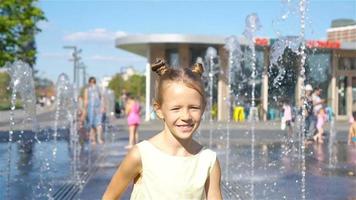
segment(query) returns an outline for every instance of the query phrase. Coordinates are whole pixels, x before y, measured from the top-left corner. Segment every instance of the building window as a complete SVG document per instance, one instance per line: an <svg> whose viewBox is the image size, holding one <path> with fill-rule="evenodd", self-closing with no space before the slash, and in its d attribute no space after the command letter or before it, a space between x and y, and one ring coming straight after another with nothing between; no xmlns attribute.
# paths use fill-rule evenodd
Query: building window
<svg viewBox="0 0 356 200"><path fill-rule="evenodd" d="M269 113L271 108L273 112L279 109L281 100L288 99L292 106L295 104L295 97L296 85L298 77L299 62L299 58L297 54L292 51L290 48L285 49L281 59L278 61L277 65L270 66L268 70L268 77L269 75L268 82L268 91Z"/></svg>
<svg viewBox="0 0 356 200"><path fill-rule="evenodd" d="M180 67L179 66L179 54L177 49L167 49L166 52L166 58L168 59L168 63L171 67L176 68Z"/></svg>
<svg viewBox="0 0 356 200"><path fill-rule="evenodd" d="M329 81L331 78L331 52L327 51L316 51L318 52L308 54L308 55L305 68L306 68L306 83L310 84L314 87L318 86L323 89L323 98L326 98L330 97L328 93Z"/></svg>
<svg viewBox="0 0 356 200"><path fill-rule="evenodd" d="M206 50L206 48L192 48L191 47L190 52L191 57L190 66L196 63L198 58L203 59L201 60L202 62L205 56Z"/></svg>
<svg viewBox="0 0 356 200"><path fill-rule="evenodd" d="M344 58L340 58L339 61L338 69L341 70L351 70L356 69L356 59L354 60L353 58L347 57L342 57Z"/></svg>
<svg viewBox="0 0 356 200"><path fill-rule="evenodd" d="M341 77L338 77L338 115L346 115L346 97L347 81L347 77L343 76L339 76Z"/></svg>

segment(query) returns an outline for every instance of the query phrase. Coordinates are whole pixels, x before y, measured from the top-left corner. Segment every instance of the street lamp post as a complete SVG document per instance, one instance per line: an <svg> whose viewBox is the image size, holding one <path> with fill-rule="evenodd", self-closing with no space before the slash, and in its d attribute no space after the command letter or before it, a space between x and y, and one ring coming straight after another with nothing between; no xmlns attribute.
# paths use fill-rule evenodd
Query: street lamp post
<svg viewBox="0 0 356 200"><path fill-rule="evenodd" d="M78 67L79 71L81 68L82 72L83 82L83 88L85 86L86 82L86 68L87 66L82 62L81 62ZM79 83L79 78L78 81Z"/></svg>
<svg viewBox="0 0 356 200"><path fill-rule="evenodd" d="M74 83L77 87L78 89L79 85L79 80L78 75L79 77L78 70L79 66L78 66L80 58L79 55L82 51L83 50L79 49L75 46L65 46L62 48L69 49L73 49L73 54L72 52L73 60L73 85Z"/></svg>

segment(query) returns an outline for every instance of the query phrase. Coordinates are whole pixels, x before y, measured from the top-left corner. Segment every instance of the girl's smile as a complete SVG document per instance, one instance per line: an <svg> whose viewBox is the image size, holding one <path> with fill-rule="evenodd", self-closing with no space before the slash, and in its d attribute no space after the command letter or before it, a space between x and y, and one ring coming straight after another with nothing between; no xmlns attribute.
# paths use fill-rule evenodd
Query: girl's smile
<svg viewBox="0 0 356 200"><path fill-rule="evenodd" d="M188 133L192 131L194 127L194 124L188 124L186 125L176 125L180 131L186 133L187 132Z"/></svg>
<svg viewBox="0 0 356 200"><path fill-rule="evenodd" d="M165 125L165 131L168 131L176 137L183 139L191 138L193 134L198 127L200 123L201 117L203 113L203 97L194 89L189 87L182 82L171 82L164 88L163 97L163 102L161 106L156 110L159 117L164 119Z"/></svg>

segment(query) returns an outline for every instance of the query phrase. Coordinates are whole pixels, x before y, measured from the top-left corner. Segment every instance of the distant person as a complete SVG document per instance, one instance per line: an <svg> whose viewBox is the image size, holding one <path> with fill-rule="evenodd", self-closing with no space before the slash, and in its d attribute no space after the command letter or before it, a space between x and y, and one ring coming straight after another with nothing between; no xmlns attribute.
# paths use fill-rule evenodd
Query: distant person
<svg viewBox="0 0 356 200"><path fill-rule="evenodd" d="M79 136L79 143L83 146L85 141L88 139L87 136L87 129L86 131L84 120L81 120L81 116L83 116L84 112L84 105L83 98L84 97L80 96L78 98L77 111L77 115L79 120L78 127L77 126L78 130L77 129Z"/></svg>
<svg viewBox="0 0 356 200"><path fill-rule="evenodd" d="M316 87L312 95L313 107L313 111L315 116L317 116L318 113L320 109L322 109L326 101L324 101L326 100L321 98L322 89L320 87Z"/></svg>
<svg viewBox="0 0 356 200"><path fill-rule="evenodd" d="M138 126L139 126L141 122L140 114L140 106L139 102L135 100L135 99L131 94L127 93L127 98L125 108L125 113L127 117L127 121L129 129L129 144L125 147L128 149L132 148L138 141Z"/></svg>
<svg viewBox="0 0 356 200"><path fill-rule="evenodd" d="M288 136L292 136L293 131L292 128L292 109L291 107L288 99L284 99L283 101L282 108L283 112L282 123L281 121L282 125L281 124L282 130L283 130L287 129L288 135Z"/></svg>
<svg viewBox="0 0 356 200"><path fill-rule="evenodd" d="M83 122L86 118L90 130L89 135L91 143L94 145L98 142L99 144L103 144L104 143L102 134L103 130L102 124L103 120L103 115L105 112L105 110L103 98L99 88L96 84L96 80L94 77L90 77L88 83L89 81L89 85L84 91L83 99L84 103L84 107L83 111L82 120Z"/></svg>
<svg viewBox="0 0 356 200"><path fill-rule="evenodd" d="M120 118L122 113L122 109L121 106L122 108L121 101L118 99L116 99L115 102L115 116L118 118Z"/></svg>
<svg viewBox="0 0 356 200"><path fill-rule="evenodd" d="M128 99L128 94L126 90L124 89L123 89L120 97L121 113L125 114L125 106Z"/></svg>
<svg viewBox="0 0 356 200"><path fill-rule="evenodd" d="M325 123L327 120L327 116L326 112L324 108L325 101L326 100L321 98L322 89L320 87L316 87L312 95L313 107L313 112L315 117L316 115L316 122L317 134L313 136L314 141L321 143L323 143L323 134L324 132L323 127Z"/></svg>
<svg viewBox="0 0 356 200"><path fill-rule="evenodd" d="M219 163L215 152L205 148L192 138L198 127L199 127L206 103L204 88L201 77L203 72L203 68L201 64L197 64L190 68L171 68L166 65L164 61L159 60L152 66L152 70L158 74L158 79L156 83L156 94L154 102L154 107L157 114L164 124L164 128L161 132L149 139L141 142L134 146L128 153L114 175L102 199L105 200L111 200L120 198L131 181L134 181L133 190L131 196L131 200L151 199L156 200L199 200L204 199L221 200L220 179L221 173Z"/></svg>
<svg viewBox="0 0 356 200"><path fill-rule="evenodd" d="M312 97L313 89L311 85L309 84L308 83L305 87L305 99L302 99L303 103L304 103L303 106L302 110L303 110L305 118L305 124L304 133L306 137L307 140L313 141L313 137L316 132L316 117L314 114L313 98Z"/></svg>
<svg viewBox="0 0 356 200"><path fill-rule="evenodd" d="M324 108L319 109L319 110L317 114L317 125L316 123L317 132L314 136L313 138L316 143L323 143L323 139L324 129L323 130L324 125L327 120L327 114Z"/></svg>
<svg viewBox="0 0 356 200"><path fill-rule="evenodd" d="M328 122L332 122L334 119L334 115L335 115L332 108L330 106L326 106L325 109L325 110L327 114L327 120Z"/></svg>
<svg viewBox="0 0 356 200"><path fill-rule="evenodd" d="M355 110L352 114L353 121L352 122L350 125L348 137L348 143L349 145L353 145L356 146L356 112Z"/></svg>

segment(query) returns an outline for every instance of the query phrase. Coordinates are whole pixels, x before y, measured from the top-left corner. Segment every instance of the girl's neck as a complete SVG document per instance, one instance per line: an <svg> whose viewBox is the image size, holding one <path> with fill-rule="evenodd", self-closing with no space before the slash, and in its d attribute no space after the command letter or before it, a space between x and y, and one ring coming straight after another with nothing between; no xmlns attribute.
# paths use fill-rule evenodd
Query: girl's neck
<svg viewBox="0 0 356 200"><path fill-rule="evenodd" d="M164 148L169 154L179 156L185 156L194 155L199 152L200 148L201 148L199 144L197 143L191 138L184 140L175 137L169 130L166 129L161 132L162 143L164 144Z"/></svg>

